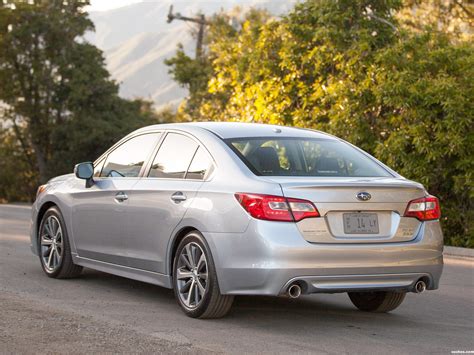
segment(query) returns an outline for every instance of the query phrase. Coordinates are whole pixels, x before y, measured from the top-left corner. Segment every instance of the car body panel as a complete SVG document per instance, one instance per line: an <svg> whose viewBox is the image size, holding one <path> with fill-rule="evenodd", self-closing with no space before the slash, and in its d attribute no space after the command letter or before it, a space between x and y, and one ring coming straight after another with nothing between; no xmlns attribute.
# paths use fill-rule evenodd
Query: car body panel
<svg viewBox="0 0 474 355"><path fill-rule="evenodd" d="M164 273L166 269L166 251L170 237L173 231L183 218L189 206L194 200L197 192L203 181L185 180L181 181L169 179L141 179L134 187L129 199L128 214L135 217L128 222L130 230L128 237L125 241L127 253L128 266L148 271ZM182 193L186 200L181 202L175 202L170 198L177 192Z"/></svg>
<svg viewBox="0 0 474 355"><path fill-rule="evenodd" d="M210 248L217 272L220 291L224 294L245 294L278 295L283 294L291 281L302 280L308 285L307 292L341 292L355 290L391 289L401 291L411 290L417 279L426 278L429 289L437 289L442 270L443 237L438 220L422 222L412 217L402 217L410 200L428 195L422 185L408 180L388 168L391 177L377 178L326 178L256 176L223 139L248 136L261 137L286 136L308 138L339 139L321 132L277 126L233 123L191 123L149 126L130 133L95 161L101 161L122 142L140 134L154 132L168 132L182 133L191 137L207 150L215 165L214 172L202 180L147 178L148 160L137 178L99 178L91 188L72 174L50 180L45 190L39 195L32 208L31 238L32 252L38 254L37 233L42 213L49 206L56 204L63 215L70 240L74 262L80 265L171 288L173 252L183 231L195 229L201 232ZM322 217L304 219L296 223L259 220L250 216L235 198L234 193L255 193L305 199L315 204ZM343 212L377 212L379 217L379 233L374 235L346 235L340 223ZM176 204L169 197L178 190L186 195L186 200ZM128 199L121 204L113 200L116 192L126 192ZM371 200L361 201L356 198L359 192L370 192Z"/></svg>
<svg viewBox="0 0 474 355"><path fill-rule="evenodd" d="M133 186L140 180L136 178L110 178L108 179L97 179L94 185L89 188L83 188L83 180L79 183L77 188L71 191L72 204L71 213L71 224L77 253L83 257L120 265L128 266L127 259L128 252L126 242L131 232L130 223L133 219L129 213L129 200L120 201L115 198L119 194L124 194L130 197Z"/></svg>

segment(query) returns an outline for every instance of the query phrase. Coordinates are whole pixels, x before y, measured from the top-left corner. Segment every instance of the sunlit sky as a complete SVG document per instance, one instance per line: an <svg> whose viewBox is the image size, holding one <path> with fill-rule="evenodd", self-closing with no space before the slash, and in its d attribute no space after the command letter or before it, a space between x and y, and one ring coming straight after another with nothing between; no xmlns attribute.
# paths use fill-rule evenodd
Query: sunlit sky
<svg viewBox="0 0 474 355"><path fill-rule="evenodd" d="M103 11L112 9L143 1L144 0L91 0L90 2L91 4L89 8L88 7L88 11Z"/></svg>

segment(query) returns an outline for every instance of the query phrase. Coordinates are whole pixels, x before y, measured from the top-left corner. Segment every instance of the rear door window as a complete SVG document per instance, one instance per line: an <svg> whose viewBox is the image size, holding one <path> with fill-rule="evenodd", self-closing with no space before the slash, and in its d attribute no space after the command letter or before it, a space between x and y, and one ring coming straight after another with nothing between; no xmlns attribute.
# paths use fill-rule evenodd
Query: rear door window
<svg viewBox="0 0 474 355"><path fill-rule="evenodd" d="M148 177L161 178L184 179L193 158L199 145L192 139L184 135L175 133L169 133L163 142L153 162Z"/></svg>

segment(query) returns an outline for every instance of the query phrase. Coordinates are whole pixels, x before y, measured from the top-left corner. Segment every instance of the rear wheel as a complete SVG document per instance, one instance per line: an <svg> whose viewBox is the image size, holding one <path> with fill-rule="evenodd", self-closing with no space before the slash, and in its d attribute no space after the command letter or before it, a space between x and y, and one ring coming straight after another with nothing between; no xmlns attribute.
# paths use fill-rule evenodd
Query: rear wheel
<svg viewBox="0 0 474 355"><path fill-rule="evenodd" d="M49 277L61 279L66 278L71 278L79 276L83 267L73 264L67 232L62 215L57 207L51 207L44 215L41 221L38 236L39 256L43 270Z"/></svg>
<svg viewBox="0 0 474 355"><path fill-rule="evenodd" d="M219 318L225 316L229 311L233 302L233 296L226 295L222 295L219 289L215 267L210 250L201 234L197 231L193 231L186 235L178 246L173 265L173 286L176 299L186 315L195 318Z"/></svg>
<svg viewBox="0 0 474 355"><path fill-rule="evenodd" d="M384 313L389 312L397 308L403 301L405 297L406 293L404 292L396 293L398 292L387 292L381 291L379 292L349 292L348 294L350 299L355 306L359 309L363 311Z"/></svg>

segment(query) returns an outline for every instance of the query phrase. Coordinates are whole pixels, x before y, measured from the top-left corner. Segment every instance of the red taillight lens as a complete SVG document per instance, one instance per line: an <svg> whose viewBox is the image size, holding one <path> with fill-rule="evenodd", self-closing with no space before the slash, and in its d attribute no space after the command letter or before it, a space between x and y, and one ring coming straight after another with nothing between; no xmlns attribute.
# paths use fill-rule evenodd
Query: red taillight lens
<svg viewBox="0 0 474 355"><path fill-rule="evenodd" d="M258 219L276 221L286 221L288 222L299 221L305 218L314 217L319 217L319 213L315 206L309 201L299 199L289 198L278 196L256 194L236 193L235 196L238 201L251 216Z"/></svg>
<svg viewBox="0 0 474 355"><path fill-rule="evenodd" d="M432 220L439 219L441 215L439 200L433 196L428 196L426 197L410 201L405 212L404 217L414 217L422 221Z"/></svg>
<svg viewBox="0 0 474 355"><path fill-rule="evenodd" d="M293 218L289 209L285 198L276 196L253 194L246 194L238 193L234 195L247 212L253 217L258 219L278 221L293 221Z"/></svg>

